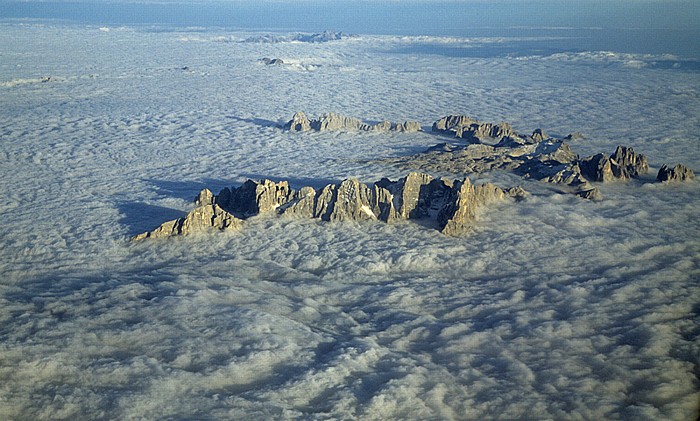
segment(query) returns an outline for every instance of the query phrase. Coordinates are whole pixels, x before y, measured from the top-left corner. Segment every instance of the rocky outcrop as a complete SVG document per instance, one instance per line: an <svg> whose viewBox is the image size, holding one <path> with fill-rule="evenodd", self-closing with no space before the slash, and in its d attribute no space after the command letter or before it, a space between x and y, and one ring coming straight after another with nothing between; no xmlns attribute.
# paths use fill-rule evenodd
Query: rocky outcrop
<svg viewBox="0 0 700 421"><path fill-rule="evenodd" d="M443 234L452 236L457 235L465 231L476 217L478 208L487 204L498 201L503 200L506 194L503 190L489 183L476 187L472 185L468 178L455 183L444 200L445 204L438 212L437 219L440 229Z"/></svg>
<svg viewBox="0 0 700 421"><path fill-rule="evenodd" d="M573 132L564 137L563 141L564 140L568 142L575 141L579 141L584 139L586 137L580 132Z"/></svg>
<svg viewBox="0 0 700 421"><path fill-rule="evenodd" d="M335 130L360 130L364 124L359 119L352 117L348 117L333 113L327 113L322 115L319 119L311 123L312 128L318 131ZM369 127L364 130L372 130Z"/></svg>
<svg viewBox="0 0 700 421"><path fill-rule="evenodd" d="M295 192L289 188L288 182L282 181L277 183L266 179L258 181L248 180L239 187L233 189L225 188L221 191L216 199L216 203L228 211L242 218L268 212L275 209L291 200Z"/></svg>
<svg viewBox="0 0 700 421"><path fill-rule="evenodd" d="M221 230L238 228L243 223L242 219L255 215L269 213L293 217L314 218L326 221L367 221L376 220L389 223L394 221L423 219L430 220L446 235L459 235L467 231L476 218L481 207L508 197L522 199L526 194L520 187L504 190L492 184L474 186L467 178L455 182L445 179L435 179L428 174L413 172L395 182L385 178L369 186L354 179L347 179L338 184L330 184L319 190L307 186L299 190L290 189L286 181L274 182L269 180L247 181L237 188L224 188L216 197L208 190L200 192L195 201L197 207L184 218L167 222L155 230L133 237L137 240L188 234L209 229Z"/></svg>
<svg viewBox="0 0 700 421"><path fill-rule="evenodd" d="M467 140L473 143L481 143L493 145L514 134L513 130L510 124L504 122L496 124L490 123L482 123L470 117L462 115L450 115L442 118L435 122L432 127L433 132L441 133L451 135L455 137Z"/></svg>
<svg viewBox="0 0 700 421"><path fill-rule="evenodd" d="M407 121L403 123L393 123L388 121L384 121L374 124L367 124L358 119L353 117L349 117L333 113L327 113L322 115L317 119L310 120L303 112L296 112L289 122L285 124L284 128L291 131L307 131L311 130L320 131L339 131L343 130L354 131L383 132L387 132L391 131L398 132L416 132L421 130L420 123L413 121Z"/></svg>
<svg viewBox="0 0 700 421"><path fill-rule="evenodd" d="M237 218L227 211L223 209L215 202L215 198L210 190L206 189L199 194L195 200L197 207L186 215L185 217L170 221L164 223L152 231L146 232L133 237L134 240L142 240L148 238L161 238L180 235L186 235L211 230L222 230L237 229L241 227L243 221Z"/></svg>
<svg viewBox="0 0 700 421"><path fill-rule="evenodd" d="M660 169L657 175L656 180L658 182L668 182L683 181L687 181L691 180L695 178L694 172L692 170L681 164L677 164L674 168L670 168L666 165L663 165Z"/></svg>
<svg viewBox="0 0 700 421"><path fill-rule="evenodd" d="M291 119L284 127L287 130L301 132L303 132L311 130L311 122L306 115L302 112L296 112Z"/></svg>
<svg viewBox="0 0 700 421"><path fill-rule="evenodd" d="M532 135L531 136L532 139L537 142L541 142L545 140L550 139L549 138L542 129L538 128L539 129L534 130Z"/></svg>
<svg viewBox="0 0 700 421"><path fill-rule="evenodd" d="M434 132L450 135L467 140L467 144L442 143L429 148L425 152L411 156L381 160L403 168L434 172L446 172L460 174L479 173L496 170L510 171L526 178L567 186L567 190L586 198L598 200L601 194L591 186L589 182L605 182L635 178L648 172L648 162L645 156L637 153L630 147L618 146L611 156L602 153L581 159L571 148L566 139L574 140L583 137L578 132L563 139L556 139L549 136L541 129L537 129L530 135L519 134L506 123L482 123L465 115L449 115L438 120L431 126Z"/></svg>
<svg viewBox="0 0 700 421"><path fill-rule="evenodd" d="M618 146L615 152L609 157L602 153L593 156L582 160L579 163L582 173L588 180L605 182L617 179L625 180L642 175L648 172L648 163L647 159L644 155L635 153L631 147Z"/></svg>
<svg viewBox="0 0 700 421"><path fill-rule="evenodd" d="M583 190L574 193L578 196L582 198L590 200L597 201L602 199L602 196L598 188L591 188L593 189Z"/></svg>

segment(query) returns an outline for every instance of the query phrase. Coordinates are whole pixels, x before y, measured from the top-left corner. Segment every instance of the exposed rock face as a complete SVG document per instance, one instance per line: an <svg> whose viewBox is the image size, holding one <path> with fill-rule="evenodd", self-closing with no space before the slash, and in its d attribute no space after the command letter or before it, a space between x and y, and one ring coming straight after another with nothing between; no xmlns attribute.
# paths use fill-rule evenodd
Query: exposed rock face
<svg viewBox="0 0 700 421"><path fill-rule="evenodd" d="M389 223L396 220L433 219L441 231L448 235L458 235L467 231L476 217L478 208L510 196L522 199L526 193L519 187L506 191L491 184L476 187L467 179L455 182L443 179L436 179L426 174L413 172L395 182L385 178L369 186L354 179L347 179L338 184L330 184L318 191L310 187L304 187L298 191L290 189L286 181L274 182L267 180L256 181L248 180L239 187L223 189L216 197L207 190L199 194L196 200L198 207L183 218L165 223L153 231L135 236L135 240L181 235L213 228L221 230L240 227L243 221L239 219L262 213L270 213L331 221L349 221L377 220Z"/></svg>
<svg viewBox="0 0 700 421"><path fill-rule="evenodd" d="M646 157L641 154L636 154L631 147L618 146L615 152L609 158L604 154L598 154L580 161L579 164L582 174L588 179L592 181L600 181L605 182L617 179L625 180L634 177L645 174L648 170L648 162Z"/></svg>
<svg viewBox="0 0 700 421"><path fill-rule="evenodd" d="M583 190L579 191L575 194L580 197L585 199L597 201L602 199L602 196L598 188L591 188L593 189Z"/></svg>
<svg viewBox="0 0 700 421"><path fill-rule="evenodd" d="M195 199L195 204L197 207L209 205L213 205L214 203L214 196L212 192L208 189L203 189L198 195Z"/></svg>
<svg viewBox="0 0 700 421"><path fill-rule="evenodd" d="M243 221L237 218L230 213L221 208L215 201L214 197L210 191L205 188L197 197L195 201L197 207L182 218L166 222L154 230L140 234L134 237L133 240L140 240L148 238L161 238L179 235L185 235L214 229L221 230L237 229L241 227ZM211 199L210 203L207 199Z"/></svg>
<svg viewBox="0 0 700 421"><path fill-rule="evenodd" d="M644 155L635 153L632 147L618 146L615 152L611 157L611 166L614 176L621 179L627 179L640 176L647 173L649 168L647 159Z"/></svg>
<svg viewBox="0 0 700 421"><path fill-rule="evenodd" d="M311 122L303 112L296 112L288 123L286 123L285 128L286 130L303 132L311 130Z"/></svg>
<svg viewBox="0 0 700 421"><path fill-rule="evenodd" d="M433 124L432 129L435 132L453 135L458 138L462 138L474 143L496 144L505 138L514 134L510 124L504 122L496 124L490 123L483 123L464 115L451 115L442 118Z"/></svg>
<svg viewBox="0 0 700 421"><path fill-rule="evenodd" d="M660 169L657 175L656 180L659 182L663 182L686 181L691 180L695 178L694 172L692 170L681 164L677 164L674 168L670 168L666 165L663 165Z"/></svg>
<svg viewBox="0 0 700 421"><path fill-rule="evenodd" d="M584 159L579 162L579 166L584 177L592 181L607 182L613 180L615 177L612 171L612 167L610 159L602 152L591 157Z"/></svg>
<svg viewBox="0 0 700 421"><path fill-rule="evenodd" d="M243 218L276 209L290 200L294 193L289 187L287 181L282 181L278 183L265 179L258 182L252 180L248 180L238 188L231 189L225 188L220 192L216 201L221 206L230 212Z"/></svg>
<svg viewBox="0 0 700 421"><path fill-rule="evenodd" d="M333 113L327 113L314 120L309 120L303 112L297 112L288 123L284 126L286 130L295 131L303 131L314 130L319 131L340 130L359 131L382 132L396 131L397 132L413 132L420 131L421 127L419 123L414 121L407 121L403 123L393 123L388 121L384 121L374 124L367 124L358 119L353 117L349 117Z"/></svg>
<svg viewBox="0 0 700 421"><path fill-rule="evenodd" d="M444 117L443 117L434 123L432 127L432 131L447 134L451 134L455 135L460 128L469 126L473 124L477 123L477 121L468 116L460 115L449 115Z"/></svg>
<svg viewBox="0 0 700 421"><path fill-rule="evenodd" d="M359 119L352 117L348 117L332 113L325 113L316 121L312 122L312 128L319 131L330 130L359 130L364 125Z"/></svg>
<svg viewBox="0 0 700 421"><path fill-rule="evenodd" d="M398 132L417 132L422 130L421 124L415 121L406 121L403 123L395 123L397 124L390 129L392 129Z"/></svg>
<svg viewBox="0 0 700 421"><path fill-rule="evenodd" d="M468 178L463 180L456 182L452 189L450 189L444 205L438 213L437 218L440 230L443 234L453 236L464 232L476 217L477 208L490 203L503 200L506 194L503 190L489 183L476 187L472 185Z"/></svg>
<svg viewBox="0 0 700 421"><path fill-rule="evenodd" d="M574 192L582 197L599 199L601 194L588 183L630 179L645 174L648 170L648 162L645 156L634 152L630 147L619 146L611 156L602 153L582 159L574 152L566 141L552 138L545 134L542 129L537 129L530 135L524 135L516 132L506 123L497 124L483 123L464 115L452 115L441 118L433 124L432 131L469 140L469 145L444 143L436 145L417 155L383 160L407 169L468 174L499 170L511 171L524 177L574 187ZM581 134L571 134L567 139L578 139Z"/></svg>
<svg viewBox="0 0 700 421"><path fill-rule="evenodd" d="M570 142L571 141L578 141L584 139L585 137L582 133L578 132L575 132L568 134L563 140Z"/></svg>
<svg viewBox="0 0 700 421"><path fill-rule="evenodd" d="M533 132L532 136L531 136L534 141L539 142L540 142L550 138L546 135L542 129L538 128Z"/></svg>

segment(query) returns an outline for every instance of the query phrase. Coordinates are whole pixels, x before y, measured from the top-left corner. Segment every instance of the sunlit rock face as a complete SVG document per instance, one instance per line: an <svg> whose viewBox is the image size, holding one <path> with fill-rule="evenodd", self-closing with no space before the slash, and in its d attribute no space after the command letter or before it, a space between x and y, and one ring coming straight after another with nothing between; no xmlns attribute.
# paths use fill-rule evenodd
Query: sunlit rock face
<svg viewBox="0 0 700 421"><path fill-rule="evenodd" d="M357 131L380 132L414 132L421 131L421 124L415 121L406 121L403 123L396 123L387 121L383 121L373 124L369 124L365 123L358 118L346 116L334 113L328 113L322 114L318 119L309 119L303 112L299 111L294 114L291 120L286 123L284 128L291 131L300 131L300 132L312 130L319 131Z"/></svg>
<svg viewBox="0 0 700 421"><path fill-rule="evenodd" d="M601 153L581 159L572 149L568 141L581 139L582 135L576 133L561 139L550 137L541 129L535 129L531 135L518 133L507 123L484 123L464 115L448 115L436 121L432 127L432 132L468 141L464 143L440 143L419 154L395 158L381 159L386 163L392 163L402 168L466 174L477 174L495 170L510 171L527 179L533 179L564 186L579 197L596 200L601 200L600 191L591 186L590 182L607 182L640 177L648 172L649 167L647 157L634 151L632 147L618 146L611 156Z"/></svg>
<svg viewBox="0 0 700 421"><path fill-rule="evenodd" d="M206 188L195 199L196 208L183 218L166 222L154 230L135 236L135 240L182 235L214 229L224 230L241 228L244 218L260 214L269 213L330 221L353 221L376 220L388 223L398 220L428 219L434 221L439 230L447 235L460 235L468 231L477 216L479 208L509 197L522 198L525 194L521 187L506 190L489 183L475 187L467 178L457 181L434 178L427 174L412 172L395 182L385 178L369 186L355 179L347 179L337 184L330 184L317 191L311 187L304 187L299 190L290 189L287 181L274 182L266 179L258 181L249 180L236 188L224 188L216 197Z"/></svg>
<svg viewBox="0 0 700 421"><path fill-rule="evenodd" d="M307 116L302 111L295 113L290 121L285 125L285 129L292 131L302 132L311 130L311 123Z"/></svg>
<svg viewBox="0 0 700 421"><path fill-rule="evenodd" d="M670 168L666 165L663 165L660 169L657 175L656 180L659 182L661 182L689 181L695 178L695 174L692 170L681 164L678 164L672 168Z"/></svg>
<svg viewBox="0 0 700 421"><path fill-rule="evenodd" d="M635 153L632 147L618 146L615 152L609 157L603 153L584 159L579 162L583 174L588 180L605 182L618 179L625 180L642 175L648 172L648 160L644 155Z"/></svg>
<svg viewBox="0 0 700 421"><path fill-rule="evenodd" d="M208 189L204 189L198 196L194 202L199 205L184 217L164 223L154 230L137 235L132 239L137 240L142 240L148 238L161 238L181 235L185 235L212 230L235 230L242 226L243 221L237 218L223 209L214 201L214 197Z"/></svg>
<svg viewBox="0 0 700 421"><path fill-rule="evenodd" d="M514 133L512 128L509 123L502 122L497 124L491 123L484 123L467 116L461 115L450 115L442 118L435 122L432 127L433 132L453 135L458 138L464 139L474 143L496 144L504 138L508 137Z"/></svg>

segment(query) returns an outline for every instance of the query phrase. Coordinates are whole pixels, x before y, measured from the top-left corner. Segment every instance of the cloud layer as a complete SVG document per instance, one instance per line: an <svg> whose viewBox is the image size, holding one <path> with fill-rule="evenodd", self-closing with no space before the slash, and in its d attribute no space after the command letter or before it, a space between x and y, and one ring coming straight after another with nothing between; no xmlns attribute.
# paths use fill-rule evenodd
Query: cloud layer
<svg viewBox="0 0 700 421"><path fill-rule="evenodd" d="M493 41L366 36L324 44L215 42L222 36L245 40L247 33L204 33L196 43L183 39L189 34L37 25L3 25L0 31L3 64L0 69L0 185L2 224L0 228L0 418L411 418L415 419L576 418L692 419L697 416L698 315L700 264L699 183L671 186L645 184L645 180L599 186L607 199L597 204L552 191L547 187L499 173L481 177L505 185L521 183L534 194L521 204L496 206L483 212L474 233L458 240L412 224L327 223L257 217L242 232L131 244L127 238L189 209L191 200L201 187L216 189L254 177L282 178L317 186L351 176L370 181L401 172L368 161L415 152L444 140L428 134L287 133L274 126L300 109L316 115L329 110L370 120L418 120L427 125L446 113L465 113L486 121L507 120L524 133L540 126L553 136L581 130L587 138L571 146L582 155L627 143L648 156L652 167L681 162L699 169L700 89L695 72L669 67L625 65L631 59L651 63L656 57L634 56L600 60L601 52L520 58L456 56L397 50L438 42L468 49ZM260 66L260 57L278 57L290 62L322 64L312 70Z"/></svg>

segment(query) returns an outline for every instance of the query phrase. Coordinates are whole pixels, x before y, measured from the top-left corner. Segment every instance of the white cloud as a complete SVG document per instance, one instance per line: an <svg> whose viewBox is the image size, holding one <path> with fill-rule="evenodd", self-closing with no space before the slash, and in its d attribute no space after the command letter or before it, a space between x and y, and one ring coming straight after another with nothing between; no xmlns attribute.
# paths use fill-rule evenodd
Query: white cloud
<svg viewBox="0 0 700 421"><path fill-rule="evenodd" d="M370 120L416 119L427 125L444 114L462 112L486 120L509 120L521 132L540 127L557 136L580 130L588 137L572 147L584 154L608 150L623 142L648 155L652 166L679 161L700 169L696 132L700 107L696 73L670 68L630 68L620 64L637 57L600 58L598 53L560 57L531 57L527 60L391 53L413 38L363 37L358 41L321 44L259 44L208 42L181 42L180 34L114 30L103 37L92 27L3 25L0 29L2 61L0 82L59 76L57 82L0 85L0 194L3 198L0 252L0 418L363 418L645 418L682 419L696 416L697 305L700 256L697 183L674 186L643 186L638 181L600 186L606 200L591 203L505 173L483 176L504 185L522 184L534 194L521 204L498 206L483 212L473 234L458 240L412 224L338 223L258 217L242 232L130 244L127 236L186 210L202 186L221 187L252 177L290 178L295 185L317 185L355 175L369 182L401 171L366 162L373 158L412 153L443 140L427 134L286 133L272 126L300 109L314 115L330 110ZM333 64L308 73L257 65L263 55Z"/></svg>

